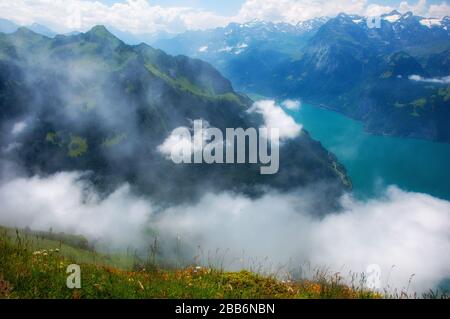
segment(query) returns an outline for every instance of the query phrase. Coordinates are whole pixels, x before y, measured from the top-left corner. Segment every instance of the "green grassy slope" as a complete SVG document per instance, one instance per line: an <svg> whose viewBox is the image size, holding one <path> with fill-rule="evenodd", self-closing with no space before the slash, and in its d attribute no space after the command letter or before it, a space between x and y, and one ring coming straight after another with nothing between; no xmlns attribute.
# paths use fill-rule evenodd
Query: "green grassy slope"
<svg viewBox="0 0 450 319"><path fill-rule="evenodd" d="M80 237L60 234L30 232L0 228L0 298L90 298L194 298L378 298L382 296L357 287L351 288L342 284L339 276L328 277L318 276L314 281L279 281L274 278L260 275L246 271L236 272L226 272L214 269L195 266L177 269L161 269L155 266L137 267L135 260L131 257L100 254L86 247ZM81 289L72 290L66 287L68 265L76 263L81 266Z"/></svg>

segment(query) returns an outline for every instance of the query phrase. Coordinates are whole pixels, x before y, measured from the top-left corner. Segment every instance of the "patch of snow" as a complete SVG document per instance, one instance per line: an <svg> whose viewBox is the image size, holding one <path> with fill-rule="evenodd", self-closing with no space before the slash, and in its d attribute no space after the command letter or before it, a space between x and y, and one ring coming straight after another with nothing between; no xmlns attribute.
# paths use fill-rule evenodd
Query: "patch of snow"
<svg viewBox="0 0 450 319"><path fill-rule="evenodd" d="M227 52L229 53L234 51L234 54L238 55L245 51L245 50L248 46L248 44L246 43L240 43L235 46L227 46L221 49L217 50L217 52Z"/></svg>
<svg viewBox="0 0 450 319"><path fill-rule="evenodd" d="M216 51L219 52L231 52L233 49L233 47L229 46L222 48Z"/></svg>
<svg viewBox="0 0 450 319"><path fill-rule="evenodd" d="M430 18L426 19L421 19L419 23L429 28L436 26L440 26L442 24L441 20L437 19Z"/></svg>
<svg viewBox="0 0 450 319"><path fill-rule="evenodd" d="M397 14L393 15L387 16L386 15L383 19L391 23L395 23L397 21L401 18L401 15Z"/></svg>
<svg viewBox="0 0 450 319"><path fill-rule="evenodd" d="M425 78L418 75L411 75L407 78L409 78L409 80L420 82L434 83L443 84L450 84L450 76L439 77L433 78Z"/></svg>
<svg viewBox="0 0 450 319"><path fill-rule="evenodd" d="M208 51L208 46L203 46L199 48L198 51L199 52L203 53Z"/></svg>

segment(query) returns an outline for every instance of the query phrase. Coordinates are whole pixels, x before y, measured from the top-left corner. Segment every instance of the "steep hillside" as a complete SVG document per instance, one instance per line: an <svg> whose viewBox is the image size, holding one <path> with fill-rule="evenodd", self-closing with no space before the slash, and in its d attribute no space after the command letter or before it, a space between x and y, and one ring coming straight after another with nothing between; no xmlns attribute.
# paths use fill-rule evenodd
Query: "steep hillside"
<svg viewBox="0 0 450 319"><path fill-rule="evenodd" d="M66 245L61 246L60 241L45 239L52 234L41 233L37 235L31 232L8 229L0 226L0 299L30 298L35 299L49 298L70 299L115 299L122 298L145 299L153 298L238 299L280 298L285 299L306 298L323 299L338 298L348 299L369 298L382 298L382 295L365 289L360 283L354 283L353 287L346 286L341 277L319 273L311 280L281 281L272 276L257 274L249 271L231 272L195 265L164 269L153 263L130 256L131 263L128 268L114 263L117 257ZM68 275L66 271L67 267L75 262L81 268L81 289L69 289L66 285Z"/></svg>
<svg viewBox="0 0 450 319"><path fill-rule="evenodd" d="M107 191L124 182L128 182L139 192L170 202L194 199L205 191L233 190L256 196L266 186L284 190L315 184L325 184L324 199L332 198L351 186L344 169L319 143L312 140L306 132L282 144L279 174L260 176L259 165L177 165L160 154L157 149L176 127L192 127L192 120L203 119L217 129L259 127L264 123L261 115L249 112L252 102L249 98L235 93L229 81L208 63L182 56L173 57L146 45L128 46L110 33L103 27L99 26L86 33L70 36L57 36L51 39L23 28L10 35L0 35L0 114L2 158L24 167L29 174L52 173L63 170L77 170L93 172L88 178L99 188Z"/></svg>

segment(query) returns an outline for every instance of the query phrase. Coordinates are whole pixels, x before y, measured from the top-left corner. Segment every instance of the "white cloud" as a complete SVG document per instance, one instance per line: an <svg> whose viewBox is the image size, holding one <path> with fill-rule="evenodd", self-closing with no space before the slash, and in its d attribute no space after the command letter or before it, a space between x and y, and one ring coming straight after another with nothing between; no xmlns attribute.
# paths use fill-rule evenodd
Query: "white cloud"
<svg viewBox="0 0 450 319"><path fill-rule="evenodd" d="M262 100L255 103L249 111L258 113L262 115L265 123L264 126L270 130L274 128L279 130L279 135L280 139L285 139L294 138L298 136L301 132L302 126L297 123L294 119L285 113L283 109L272 100Z"/></svg>
<svg viewBox="0 0 450 319"><path fill-rule="evenodd" d="M151 33L162 30L173 32L179 32L188 29L198 29L221 25L226 23L226 18L208 11L186 7L164 7L150 4L147 0L128 0L122 3L116 3L112 5L108 5L92 0L36 0L32 2L25 0L1 1L0 6L0 11L3 18L11 19L22 25L28 25L34 22L43 23L60 32L65 32L73 30L86 30L97 24L113 26L124 31L135 33Z"/></svg>
<svg viewBox="0 0 450 319"><path fill-rule="evenodd" d="M44 24L59 32L66 32L74 30L84 31L98 24L112 26L118 29L136 34L153 33L157 31L181 32L188 29L205 29L225 25L230 22L246 22L256 18L277 22L281 21L293 23L312 18L326 16L334 16L341 12L366 15L375 15L398 9L403 12L412 11L417 14L439 18L450 14L450 6L444 1L439 4L428 4L425 0L421 0L416 4L412 5L405 1L400 4L398 8L376 4L368 4L367 0L247 0L235 16L227 16L197 8L177 6L165 6L153 5L147 0L128 0L110 5L105 4L92 0L32 0L0 1L0 10L2 18L10 19L22 25L28 25L35 22Z"/></svg>
<svg viewBox="0 0 450 319"><path fill-rule="evenodd" d="M431 4L428 10L427 17L431 17L440 18L447 16L450 16L450 4L446 3L447 2L443 2L439 4Z"/></svg>
<svg viewBox="0 0 450 319"><path fill-rule="evenodd" d="M410 276L415 274L411 291L422 291L434 286L450 275L450 256L447 252L450 248L449 230L450 226L450 203L427 195L407 193L393 187L388 189L384 197L367 202L361 202L348 197L344 199L344 208L342 212L330 215L321 220L311 217L303 206L308 199L297 194L287 195L269 194L258 200L251 200L245 197L228 194L208 195L197 205L170 209L160 216L158 223L161 232L168 232L181 235L188 241L193 241L192 245L200 245L204 251L214 251L219 248L223 251L229 250L229 255L237 257L244 255L249 259L257 257L259 262L264 262L266 257L272 262L284 264L291 260L296 266L305 261L344 273L348 271L359 273L364 272L369 264L378 264L382 270L382 287L390 286L400 289L407 286Z"/></svg>
<svg viewBox="0 0 450 319"><path fill-rule="evenodd" d="M188 163L193 153L199 152L203 152L203 147L207 144L223 147L223 141L214 140L211 142L208 136L208 130L211 124L201 119L193 121L193 127L180 127L173 130L170 134L157 149L166 159L171 159L178 164L183 160ZM278 129L277 139L281 140L295 138L301 133L302 127L278 105L272 100L263 100L254 103L248 112L261 114L265 124L260 128L267 128L268 132L260 130L260 134L271 134L270 129ZM287 100L282 103L286 108L297 109L300 107L300 101ZM195 142L196 136L201 136L201 141ZM199 123L198 129L198 133L195 128L195 123ZM225 132L222 132L222 138L225 137Z"/></svg>
<svg viewBox="0 0 450 319"><path fill-rule="evenodd" d="M203 153L206 143L211 147L223 147L223 141L215 140L211 141L207 131L211 128L209 122L202 119L198 119L192 122L192 128L184 127L179 127L173 130L170 135L166 138L162 144L157 147L158 152L162 154L166 159L170 159L176 163L190 163L192 154Z"/></svg>
<svg viewBox="0 0 450 319"><path fill-rule="evenodd" d="M381 5L375 4L370 4L367 8L364 14L370 17L374 17L389 13L396 9L395 7ZM391 20L394 20L389 22L396 22L392 16ZM389 21L389 17L387 20Z"/></svg>
<svg viewBox="0 0 450 319"><path fill-rule="evenodd" d="M414 4L410 4L410 2L406 1L402 1L397 9L401 12L405 12L410 11L417 15L423 16L425 17L442 18L446 16L450 15L450 6L447 1L443 1L438 4L428 4L426 0L420 0Z"/></svg>
<svg viewBox="0 0 450 319"><path fill-rule="evenodd" d="M327 0L247 0L240 10L236 20L241 21L247 21L255 18L265 20L295 23L299 21L325 16L333 17L342 12L370 16L375 16L391 12L396 9L402 12L411 11L418 15L440 18L450 14L450 6L444 1L439 4L434 4L428 5L427 0L422 0L412 5L410 1L402 1L398 7L384 5L373 3L369 4L367 0L335 0L331 1Z"/></svg>
<svg viewBox="0 0 450 319"><path fill-rule="evenodd" d="M450 84L450 76L441 77L435 78L425 78L418 75L410 75L408 78L413 81L422 82L434 83L445 84Z"/></svg>
<svg viewBox="0 0 450 319"><path fill-rule="evenodd" d="M450 277L450 236L450 202L438 199L428 195L404 192L394 187L389 188L382 197L365 202L359 201L347 196L342 199L344 209L321 219L310 215L310 203L318 199L303 192L288 194L268 193L260 199L253 200L245 196L228 193L216 194L205 194L197 204L182 205L160 210L148 200L133 195L126 184L102 200L84 183L79 180L81 175L77 173L62 173L46 178L16 178L3 183L0 187L0 224L47 231L51 226L54 230L82 234L91 239L100 239L121 247L146 247L149 239L145 234L145 229L153 229L159 234L162 248L180 238L183 249L201 247L205 258L226 258L224 266L228 269L257 266L250 261L255 261L265 269L280 269L277 265L290 263L294 269L306 261L315 266L329 267L330 271L362 273L370 263L381 266L382 286L400 288L407 287L410 276L415 274L410 291L424 291L437 285L441 280ZM214 255L218 248L222 252L218 255Z"/></svg>
<svg viewBox="0 0 450 319"><path fill-rule="evenodd" d="M12 129L12 133L13 135L17 135L24 131L27 126L27 123L24 121L20 122L15 123Z"/></svg>
<svg viewBox="0 0 450 319"><path fill-rule="evenodd" d="M292 23L317 17L330 16L334 16L340 12L361 13L365 11L367 0L339 0L335 1L321 0L247 0L243 5L238 14L236 20L241 21L248 21L257 18L257 19L266 20L277 22L288 22Z"/></svg>
<svg viewBox="0 0 450 319"><path fill-rule="evenodd" d="M282 106L290 110L297 111L299 110L301 106L301 102L298 100L293 100L289 99L282 102Z"/></svg>
<svg viewBox="0 0 450 319"><path fill-rule="evenodd" d="M403 1L399 4L399 8L401 12L405 12L409 11L413 12L418 15L426 15L427 13L428 6L427 5L427 1L425 0L419 0L418 2L414 4L409 4L411 3L407 1Z"/></svg>
<svg viewBox="0 0 450 319"><path fill-rule="evenodd" d="M0 225L23 227L29 227L33 229L46 231L51 227L56 230L85 235L92 240L100 238L104 241L118 247L126 247L129 243L142 241L142 233L152 211L151 204L130 194L129 185L122 186L105 199L100 199L94 192L90 191L87 185L79 180L82 175L78 173L60 173L47 178L36 177L30 178L16 178L0 185L0 202L2 203L0 211Z"/></svg>
<svg viewBox="0 0 450 319"><path fill-rule="evenodd" d="M171 132L171 133L159 147L157 148L160 153L165 156L166 159L171 159L174 154L182 154L191 155L194 149L194 145L189 128L185 127L179 127Z"/></svg>

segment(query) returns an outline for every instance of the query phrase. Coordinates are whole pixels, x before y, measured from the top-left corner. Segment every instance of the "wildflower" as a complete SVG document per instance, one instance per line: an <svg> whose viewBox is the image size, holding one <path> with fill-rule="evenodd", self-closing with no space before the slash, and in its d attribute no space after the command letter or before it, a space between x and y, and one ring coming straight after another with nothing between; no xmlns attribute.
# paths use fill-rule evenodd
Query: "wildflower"
<svg viewBox="0 0 450 319"><path fill-rule="evenodd" d="M202 269L202 267L200 266L196 266L193 271L195 273L197 273L201 271Z"/></svg>
<svg viewBox="0 0 450 319"><path fill-rule="evenodd" d="M315 293L316 294L320 294L321 290L321 286L318 284L311 284L310 287L311 292Z"/></svg>

